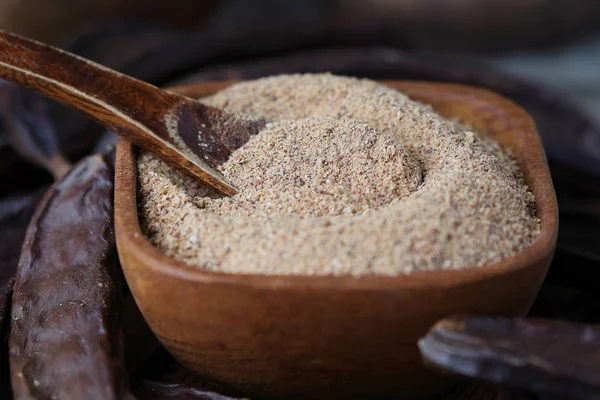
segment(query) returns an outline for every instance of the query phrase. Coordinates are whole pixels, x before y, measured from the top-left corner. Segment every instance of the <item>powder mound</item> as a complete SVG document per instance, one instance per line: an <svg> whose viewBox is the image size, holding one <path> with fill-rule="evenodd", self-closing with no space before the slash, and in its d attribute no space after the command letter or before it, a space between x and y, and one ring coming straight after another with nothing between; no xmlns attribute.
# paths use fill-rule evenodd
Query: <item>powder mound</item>
<svg viewBox="0 0 600 400"><path fill-rule="evenodd" d="M220 168L224 175L241 190L236 196L208 202L202 196L196 200L198 205L220 215L239 213L256 216L294 215L305 217L359 213L378 208L394 200L403 198L415 191L421 182L422 174L419 163L395 140L389 135L378 131L365 122L352 120L338 120L331 118L308 118L299 120L288 120L268 124L260 133L231 155L228 161Z"/></svg>

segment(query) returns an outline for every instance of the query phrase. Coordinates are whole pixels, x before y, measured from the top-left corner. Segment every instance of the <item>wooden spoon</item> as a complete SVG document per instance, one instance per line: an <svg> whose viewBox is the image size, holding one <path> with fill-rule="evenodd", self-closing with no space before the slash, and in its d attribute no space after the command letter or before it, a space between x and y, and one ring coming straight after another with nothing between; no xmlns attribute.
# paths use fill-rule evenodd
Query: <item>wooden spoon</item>
<svg viewBox="0 0 600 400"><path fill-rule="evenodd" d="M202 104L192 99L163 90L72 54L44 44L9 33L0 31L0 77L34 90L58 102L83 112L91 118L139 147L149 151L180 171L199 180L220 194L233 195L238 191L215 168L223 163L234 149L244 144L250 136L257 133L265 124L264 120L229 113Z"/></svg>

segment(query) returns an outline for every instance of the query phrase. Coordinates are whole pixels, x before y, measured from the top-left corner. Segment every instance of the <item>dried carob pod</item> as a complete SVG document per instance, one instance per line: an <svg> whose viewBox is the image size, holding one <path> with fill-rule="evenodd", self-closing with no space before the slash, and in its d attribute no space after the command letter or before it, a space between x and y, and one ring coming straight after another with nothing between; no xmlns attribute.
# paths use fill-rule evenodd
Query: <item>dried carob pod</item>
<svg viewBox="0 0 600 400"><path fill-rule="evenodd" d="M0 200L0 332L3 332L3 326L6 315L8 311L9 298L12 292L12 287L14 279L14 275L17 268L21 246L30 220L47 187L43 187L30 193L19 195L14 195Z"/></svg>
<svg viewBox="0 0 600 400"><path fill-rule="evenodd" d="M139 400L243 400L240 398L235 398L222 395L218 393L183 383L170 383L144 380L140 380L135 382L132 388L135 395Z"/></svg>
<svg viewBox="0 0 600 400"><path fill-rule="evenodd" d="M16 399L128 399L126 376L122 358L122 340L119 322L120 273L118 267L113 224L113 155L94 155L84 158L67 175L48 190L29 225L20 258L12 299L12 325L9 341L11 382Z"/></svg>
<svg viewBox="0 0 600 400"><path fill-rule="evenodd" d="M10 300L21 247L29 221L34 213L36 208L47 188L43 187L32 192L18 195L13 195L0 200L0 399L12 398L9 384L8 367L8 350L7 338L9 330Z"/></svg>
<svg viewBox="0 0 600 400"><path fill-rule="evenodd" d="M55 180L59 179L72 167L60 151L54 126L48 112L48 103L46 99L17 85L2 81L0 85L0 116L2 120L3 133L12 149L24 159L49 171Z"/></svg>
<svg viewBox="0 0 600 400"><path fill-rule="evenodd" d="M541 319L477 317L456 317L439 321L419 343L419 348L426 363L445 371L504 385L527 390L545 395L564 396L573 399L600 400L600 325L581 325L555 320Z"/></svg>

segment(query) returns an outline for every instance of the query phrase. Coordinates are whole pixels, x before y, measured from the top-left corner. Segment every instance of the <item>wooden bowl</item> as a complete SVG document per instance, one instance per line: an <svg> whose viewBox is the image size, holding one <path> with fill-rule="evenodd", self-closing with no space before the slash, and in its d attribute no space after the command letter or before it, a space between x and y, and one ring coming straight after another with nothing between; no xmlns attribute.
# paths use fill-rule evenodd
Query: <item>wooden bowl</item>
<svg viewBox="0 0 600 400"><path fill-rule="evenodd" d="M445 316L465 313L513 316L526 314L538 292L554 252L558 226L557 203L545 155L533 122L526 112L511 102L487 90L455 85L393 81L385 83L434 108L446 117L458 117L512 149L536 198L538 216L541 220L541 235L533 244L515 256L490 266L456 271L420 272L398 277L367 276L357 279L352 277L239 275L207 272L189 267L160 253L141 232L136 201L137 174L134 148L124 140L119 141L117 152L115 200L115 220L118 249L125 276L141 312L162 343L180 362L205 378L227 384L243 393L264 398L313 399L340 398L373 398L389 395L405 399L424 396L440 390L447 382L440 376L422 367L416 343L429 327ZM211 82L176 89L179 93L198 98L214 93L232 82Z"/></svg>

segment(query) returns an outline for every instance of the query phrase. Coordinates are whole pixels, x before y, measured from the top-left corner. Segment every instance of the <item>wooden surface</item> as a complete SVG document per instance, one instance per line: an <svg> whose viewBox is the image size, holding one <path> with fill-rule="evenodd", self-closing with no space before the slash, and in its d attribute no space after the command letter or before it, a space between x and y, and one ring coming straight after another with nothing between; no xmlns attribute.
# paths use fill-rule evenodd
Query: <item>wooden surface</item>
<svg viewBox="0 0 600 400"><path fill-rule="evenodd" d="M224 179L215 167L226 160L232 150L241 145L264 125L263 120L247 120L215 108L206 106L183 96L161 90L154 86L119 73L85 59L41 43L0 31L0 77L36 91L45 96L82 112L108 129L126 138L133 143L155 154L169 164L209 186L216 192L226 195L236 194L236 189Z"/></svg>
<svg viewBox="0 0 600 400"><path fill-rule="evenodd" d="M407 396L431 394L444 388L449 382L422 367L416 344L428 328L444 316L459 313L505 315L523 315L530 309L552 257L557 235L557 205L544 153L532 122L525 112L511 102L485 90L452 85L397 82L386 82L415 99L429 103L446 116L458 116L471 123L482 133L491 136L513 150L536 197L538 215L542 222L542 233L536 242L519 254L493 266L457 271L423 272L401 277L320 277L237 275L210 273L187 267L159 253L141 233L137 214L135 154L131 145L121 139L118 145L115 194L115 222L119 254L126 278L143 315L162 343L182 363L208 379L227 383L243 392L264 397L311 398L342 397L346 398L375 397L401 393ZM203 84L178 90L189 96L202 97L229 85L225 82Z"/></svg>

